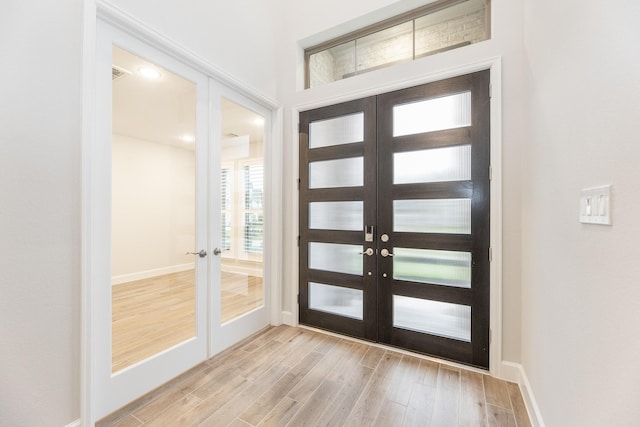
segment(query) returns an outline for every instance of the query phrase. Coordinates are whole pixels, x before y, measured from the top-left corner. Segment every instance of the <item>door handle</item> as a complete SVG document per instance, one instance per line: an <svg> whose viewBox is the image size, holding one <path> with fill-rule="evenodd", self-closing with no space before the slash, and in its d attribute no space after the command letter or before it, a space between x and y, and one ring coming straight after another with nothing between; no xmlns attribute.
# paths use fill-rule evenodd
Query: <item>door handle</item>
<svg viewBox="0 0 640 427"><path fill-rule="evenodd" d="M200 258L204 258L207 254L207 252L203 249L198 252L186 252L186 254L199 255Z"/></svg>
<svg viewBox="0 0 640 427"><path fill-rule="evenodd" d="M222 251L218 248L216 248L213 250L213 254L217 256L218 255L220 255Z"/></svg>
<svg viewBox="0 0 640 427"><path fill-rule="evenodd" d="M359 254L364 255L372 256L374 252L372 248L367 248L364 252L360 252Z"/></svg>
<svg viewBox="0 0 640 427"><path fill-rule="evenodd" d="M390 253L388 249L385 248L381 250L380 253L383 257L392 257L395 255L392 253Z"/></svg>

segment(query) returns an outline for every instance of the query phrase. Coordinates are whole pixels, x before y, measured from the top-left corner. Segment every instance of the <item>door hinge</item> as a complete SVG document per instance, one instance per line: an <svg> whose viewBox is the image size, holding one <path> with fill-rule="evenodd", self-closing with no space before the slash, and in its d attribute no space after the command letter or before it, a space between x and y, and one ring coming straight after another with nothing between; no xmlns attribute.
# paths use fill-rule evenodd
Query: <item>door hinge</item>
<svg viewBox="0 0 640 427"><path fill-rule="evenodd" d="M492 167L490 164L488 169L489 177L489 181L493 180L492 179Z"/></svg>
<svg viewBox="0 0 640 427"><path fill-rule="evenodd" d="M489 329L489 344L493 343L492 342L492 329Z"/></svg>
<svg viewBox="0 0 640 427"><path fill-rule="evenodd" d="M491 100L492 96L492 85L493 84L489 83L488 88L488 96Z"/></svg>
<svg viewBox="0 0 640 427"><path fill-rule="evenodd" d="M300 247L301 236L299 234L297 237L297 246Z"/></svg>
<svg viewBox="0 0 640 427"><path fill-rule="evenodd" d="M300 304L300 294L297 294L297 303Z"/></svg>
<svg viewBox="0 0 640 427"><path fill-rule="evenodd" d="M301 180L299 177L297 180L297 186L298 190L300 190Z"/></svg>
<svg viewBox="0 0 640 427"><path fill-rule="evenodd" d="M488 249L488 258L489 262L492 262L492 249L490 246Z"/></svg>

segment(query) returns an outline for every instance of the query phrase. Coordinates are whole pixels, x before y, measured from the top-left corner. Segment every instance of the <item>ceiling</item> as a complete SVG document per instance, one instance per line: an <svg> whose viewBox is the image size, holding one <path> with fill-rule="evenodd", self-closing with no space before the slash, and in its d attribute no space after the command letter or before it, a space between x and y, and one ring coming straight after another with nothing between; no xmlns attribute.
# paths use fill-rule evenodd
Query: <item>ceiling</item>
<svg viewBox="0 0 640 427"><path fill-rule="evenodd" d="M195 137L196 91L195 84L167 70L140 58L114 45L113 50L113 66L125 72L124 76L113 80L113 120L112 125L113 133L194 150L195 144L188 139ZM264 121L261 116L228 100L222 99L222 121L221 132L224 146L234 136L249 135L252 142L262 142L264 133ZM144 66L157 70L161 76L154 79L145 77L139 72Z"/></svg>

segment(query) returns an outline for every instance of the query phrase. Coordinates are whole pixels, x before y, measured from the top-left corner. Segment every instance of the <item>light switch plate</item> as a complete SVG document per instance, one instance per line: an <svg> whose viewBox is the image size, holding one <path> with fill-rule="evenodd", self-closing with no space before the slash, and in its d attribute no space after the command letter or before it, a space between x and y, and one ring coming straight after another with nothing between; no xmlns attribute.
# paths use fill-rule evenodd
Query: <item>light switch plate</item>
<svg viewBox="0 0 640 427"><path fill-rule="evenodd" d="M580 222L585 223L605 225L611 225L611 185L584 189L580 191Z"/></svg>

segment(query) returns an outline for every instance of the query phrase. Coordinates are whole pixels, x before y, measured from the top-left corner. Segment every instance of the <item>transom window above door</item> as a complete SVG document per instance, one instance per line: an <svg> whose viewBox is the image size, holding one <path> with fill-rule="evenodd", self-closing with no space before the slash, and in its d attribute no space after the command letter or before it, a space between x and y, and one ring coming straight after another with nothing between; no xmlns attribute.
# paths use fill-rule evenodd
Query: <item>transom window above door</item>
<svg viewBox="0 0 640 427"><path fill-rule="evenodd" d="M390 66L412 61L423 57L458 48L486 40L491 37L490 18L490 0L437 0L426 5L325 42L305 49L305 88L311 88Z"/></svg>

